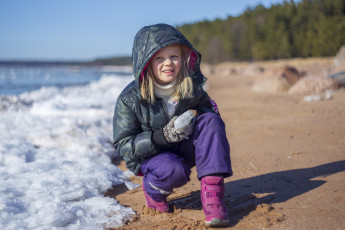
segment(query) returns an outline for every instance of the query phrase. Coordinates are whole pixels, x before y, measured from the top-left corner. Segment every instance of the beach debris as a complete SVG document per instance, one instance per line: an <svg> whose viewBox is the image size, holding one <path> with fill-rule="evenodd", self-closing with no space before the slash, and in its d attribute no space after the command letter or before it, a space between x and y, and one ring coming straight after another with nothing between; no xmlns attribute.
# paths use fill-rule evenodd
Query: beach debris
<svg viewBox="0 0 345 230"><path fill-rule="evenodd" d="M308 95L304 96L304 99L303 99L305 102L318 101L322 100L322 97L319 95L313 94L315 95Z"/></svg>
<svg viewBox="0 0 345 230"><path fill-rule="evenodd" d="M205 62L202 66L201 64L201 69L204 74L206 75L210 75L215 74L216 70L215 71L216 67L213 65L205 64Z"/></svg>
<svg viewBox="0 0 345 230"><path fill-rule="evenodd" d="M324 93L326 94L323 96L316 94L308 95L304 96L304 99L302 99L306 102L319 101L324 100L328 100L332 99L333 95L333 91L332 90L328 90Z"/></svg>
<svg viewBox="0 0 345 230"><path fill-rule="evenodd" d="M333 91L331 90L327 90L325 93L325 97L324 98L325 100L329 100L332 99L333 95Z"/></svg>
<svg viewBox="0 0 345 230"><path fill-rule="evenodd" d="M258 76L252 88L253 92L266 92L270 93L287 92L290 88L293 85L300 79L303 77L303 73L298 72L296 68L290 66L286 66L284 67L280 67L263 73Z"/></svg>
<svg viewBox="0 0 345 230"><path fill-rule="evenodd" d="M341 72L336 72L330 75L328 76L333 79L338 83L340 87L344 87L345 85L345 68L344 66L344 70L340 71Z"/></svg>
<svg viewBox="0 0 345 230"><path fill-rule="evenodd" d="M251 161L249 162L252 167L256 170L258 170L258 167L254 165L255 164Z"/></svg>
<svg viewBox="0 0 345 230"><path fill-rule="evenodd" d="M338 86L337 82L330 78L325 77L307 76L301 79L289 89L289 93L292 94L315 94L322 93L328 90L334 90L338 88Z"/></svg>
<svg viewBox="0 0 345 230"><path fill-rule="evenodd" d="M332 79L338 83L340 87L344 87L345 85L345 45L343 45L339 50L334 59L334 68L328 76L328 77Z"/></svg>
<svg viewBox="0 0 345 230"><path fill-rule="evenodd" d="M261 66L258 65L254 63L248 65L244 68L240 68L240 69L236 71L243 75L250 76L254 77L264 73L265 71L265 69Z"/></svg>
<svg viewBox="0 0 345 230"><path fill-rule="evenodd" d="M297 93L298 94L319 94L324 92L328 92L325 97L310 95L305 96L304 101L328 100L332 98L332 93L329 93L333 90L335 90L342 86L345 86L345 45L340 48L340 49L334 59L334 69L328 73L324 73L319 75L311 76L313 75L307 76L299 80L289 89L289 93L293 94Z"/></svg>
<svg viewBox="0 0 345 230"><path fill-rule="evenodd" d="M341 47L334 58L334 64L336 68L344 64L345 62L345 45L341 46Z"/></svg>

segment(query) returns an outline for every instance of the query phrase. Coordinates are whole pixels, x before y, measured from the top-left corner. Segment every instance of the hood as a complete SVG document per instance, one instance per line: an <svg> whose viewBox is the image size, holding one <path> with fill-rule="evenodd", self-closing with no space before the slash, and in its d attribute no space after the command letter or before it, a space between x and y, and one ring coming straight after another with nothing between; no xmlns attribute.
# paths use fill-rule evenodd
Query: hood
<svg viewBox="0 0 345 230"><path fill-rule="evenodd" d="M133 73L135 78L136 83L139 84L140 80L141 80L143 71L145 70L151 58L161 49L167 46L174 44L180 44L184 45L189 48L191 57L189 66L191 67L189 71L192 78L202 85L206 82L206 78L203 75L200 70L201 55L191 44L184 36L184 35L172 26L165 24L156 24L154 25L146 26L139 30L135 37L133 45L132 54Z"/></svg>

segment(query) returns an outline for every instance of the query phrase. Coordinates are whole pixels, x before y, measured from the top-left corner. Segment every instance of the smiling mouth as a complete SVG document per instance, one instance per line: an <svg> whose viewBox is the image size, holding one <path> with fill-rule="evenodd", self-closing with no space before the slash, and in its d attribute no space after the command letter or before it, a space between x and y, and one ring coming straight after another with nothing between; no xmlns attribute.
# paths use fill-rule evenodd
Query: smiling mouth
<svg viewBox="0 0 345 230"><path fill-rule="evenodd" d="M165 73L173 73L175 71L173 70L165 70L161 72Z"/></svg>

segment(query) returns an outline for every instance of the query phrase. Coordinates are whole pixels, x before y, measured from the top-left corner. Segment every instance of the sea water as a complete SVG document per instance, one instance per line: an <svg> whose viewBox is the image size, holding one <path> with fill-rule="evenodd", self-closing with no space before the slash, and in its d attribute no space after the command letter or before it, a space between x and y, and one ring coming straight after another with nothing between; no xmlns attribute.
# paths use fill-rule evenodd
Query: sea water
<svg viewBox="0 0 345 230"><path fill-rule="evenodd" d="M116 156L112 144L112 118L114 106L117 98L122 89L133 79L129 71L112 72L101 70L95 70L91 73L84 69L82 73L93 77L88 80L84 79L80 76L73 79L73 73L60 69L40 69L36 67L33 69L6 69L12 76L11 82L4 83L8 77L1 71L0 120L0 229L100 229L121 226L126 221L132 218L134 214L133 210L121 205L114 199L104 196L104 193L115 185L125 183L129 189L139 186L128 181L127 174L111 163L111 158ZM13 89L9 90L2 84L11 84ZM55 73L63 73L65 71L66 75L58 77ZM65 81L60 78L69 79Z"/></svg>
<svg viewBox="0 0 345 230"><path fill-rule="evenodd" d="M34 65L10 66L0 65L0 95L17 95L21 93L36 90L45 87L53 86L59 88L63 88L67 86L78 85L85 85L92 81L98 80L104 73L120 75L130 75L130 67L125 66L121 67L120 66L92 67L68 66L44 66Z"/></svg>

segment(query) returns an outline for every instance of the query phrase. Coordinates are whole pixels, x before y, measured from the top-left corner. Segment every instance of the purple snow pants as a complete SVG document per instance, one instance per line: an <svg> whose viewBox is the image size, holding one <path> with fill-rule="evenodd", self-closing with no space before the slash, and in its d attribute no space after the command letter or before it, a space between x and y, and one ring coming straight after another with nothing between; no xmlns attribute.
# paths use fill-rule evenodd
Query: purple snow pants
<svg viewBox="0 0 345 230"><path fill-rule="evenodd" d="M141 167L141 172L144 176L143 183L145 190L150 197L159 202L166 198L173 190L186 184L190 179L191 168L195 166L197 171L199 180L205 176L213 174L222 174L226 177L231 176L232 172L230 156L230 147L226 135L224 122L218 115L211 113L205 113L197 118L192 136L188 139L182 141L176 149L163 149L156 155L144 160Z"/></svg>

